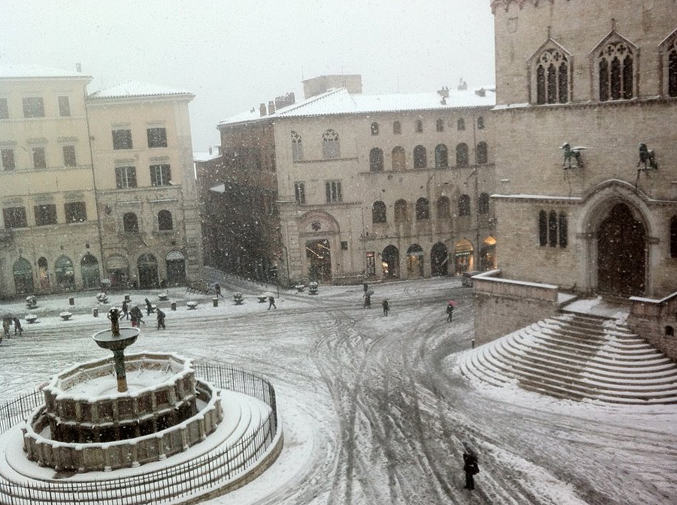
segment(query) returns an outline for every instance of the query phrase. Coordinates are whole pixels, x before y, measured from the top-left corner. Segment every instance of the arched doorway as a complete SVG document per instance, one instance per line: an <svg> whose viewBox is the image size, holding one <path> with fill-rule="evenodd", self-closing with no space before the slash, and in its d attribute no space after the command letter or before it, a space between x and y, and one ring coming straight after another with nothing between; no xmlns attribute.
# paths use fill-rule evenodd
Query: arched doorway
<svg viewBox="0 0 677 505"><path fill-rule="evenodd" d="M30 262L24 258L20 258L13 264L13 272L16 294L29 294L33 292L34 288L32 269Z"/></svg>
<svg viewBox="0 0 677 505"><path fill-rule="evenodd" d="M124 287L127 285L129 278L129 267L127 259L121 255L112 255L107 259L106 264L108 271L108 277L112 287Z"/></svg>
<svg viewBox="0 0 677 505"><path fill-rule="evenodd" d="M48 268L48 260L44 257L40 257L38 260L38 277L40 289L42 291L48 291L50 287L50 282Z"/></svg>
<svg viewBox="0 0 677 505"><path fill-rule="evenodd" d="M492 270L497 268L496 251L496 240L493 236L489 236L483 241L482 246L480 252L480 270L485 271Z"/></svg>
<svg viewBox="0 0 677 505"><path fill-rule="evenodd" d="M598 258L598 291L621 295L644 295L646 274L646 230L643 224L634 217L629 207L623 203L618 203L611 210L607 218L602 221L597 234Z"/></svg>
<svg viewBox="0 0 677 505"><path fill-rule="evenodd" d="M474 267L473 260L473 247L470 241L463 239L455 243L454 250L454 266L456 275L461 275L468 271L472 271Z"/></svg>
<svg viewBox="0 0 677 505"><path fill-rule="evenodd" d="M149 288L156 287L158 283L158 265L155 256L149 253L147 253L140 256L137 261L137 265L139 277L139 287L144 288Z"/></svg>
<svg viewBox="0 0 677 505"><path fill-rule="evenodd" d="M180 285L185 284L186 280L185 259L183 254L179 251L170 251L166 257L166 261L167 281L168 285Z"/></svg>
<svg viewBox="0 0 677 505"><path fill-rule="evenodd" d="M400 274L399 253L398 248L392 245L388 245L383 251L381 255L383 274L384 278L399 278Z"/></svg>
<svg viewBox="0 0 677 505"><path fill-rule="evenodd" d="M431 276L444 276L448 274L448 250L446 244L439 242L432 247L431 254Z"/></svg>
<svg viewBox="0 0 677 505"><path fill-rule="evenodd" d="M100 277L98 260L93 255L88 253L81 259L81 271L83 286L84 289L89 289L98 288L100 285Z"/></svg>
<svg viewBox="0 0 677 505"><path fill-rule="evenodd" d="M417 244L412 244L407 251L407 269L409 278L419 278L424 276L424 256L423 249Z"/></svg>
<svg viewBox="0 0 677 505"><path fill-rule="evenodd" d="M60 256L55 263L55 278L58 289L66 291L75 289L74 269L72 260L66 256Z"/></svg>
<svg viewBox="0 0 677 505"><path fill-rule="evenodd" d="M320 239L322 240L306 241L306 256L308 263L308 276L311 281L330 282L332 277L331 266L331 255L330 244L327 239Z"/></svg>

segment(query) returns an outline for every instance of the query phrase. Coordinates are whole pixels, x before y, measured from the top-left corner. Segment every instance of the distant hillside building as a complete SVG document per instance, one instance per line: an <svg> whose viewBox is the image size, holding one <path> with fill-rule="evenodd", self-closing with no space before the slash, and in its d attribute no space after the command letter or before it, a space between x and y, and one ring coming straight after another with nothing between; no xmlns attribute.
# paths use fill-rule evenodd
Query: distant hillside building
<svg viewBox="0 0 677 505"><path fill-rule="evenodd" d="M199 276L201 265L199 220L193 171L188 105L193 94L137 83L128 83L89 95L85 90L92 77L79 73L28 65L0 65L0 149L2 156L0 194L3 216L0 232L0 296L101 288L101 279L109 278L114 286L135 282L144 287L158 286L163 280L169 284L180 283Z"/></svg>
<svg viewBox="0 0 677 505"><path fill-rule="evenodd" d="M489 197L495 190L493 148L495 131L488 113L494 105L493 86L476 90L443 88L436 93L376 95L363 95L360 76L324 76L304 81L305 99L278 109L273 101L220 123L222 159L208 170L198 171L198 178L207 180L205 239L208 249L215 248L221 253L216 264L233 267L239 273L258 276L277 271L283 282L314 280L337 283L386 278L411 278L445 275L495 267L495 220Z"/></svg>

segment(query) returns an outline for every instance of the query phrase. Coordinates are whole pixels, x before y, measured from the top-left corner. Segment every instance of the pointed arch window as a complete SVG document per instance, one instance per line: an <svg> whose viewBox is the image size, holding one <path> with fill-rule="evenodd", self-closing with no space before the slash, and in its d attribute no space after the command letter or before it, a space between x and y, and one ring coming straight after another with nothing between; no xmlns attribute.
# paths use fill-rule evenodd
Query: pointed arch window
<svg viewBox="0 0 677 505"><path fill-rule="evenodd" d="M427 199L422 197L417 200L416 205L416 221L424 220L428 220L430 215L429 207L429 203Z"/></svg>
<svg viewBox="0 0 677 505"><path fill-rule="evenodd" d="M558 242L558 229L557 214L554 210L549 213L548 222L548 233L549 243L550 247L556 247Z"/></svg>
<svg viewBox="0 0 677 505"><path fill-rule="evenodd" d="M442 195L437 201L437 219L446 219L450 217L450 201L448 197Z"/></svg>
<svg viewBox="0 0 677 505"><path fill-rule="evenodd" d="M383 171L384 167L384 156L383 151L379 148L371 148L369 158L370 170L371 172Z"/></svg>
<svg viewBox="0 0 677 505"><path fill-rule="evenodd" d="M559 244L560 248L566 248L568 244L568 222L566 213L561 212L559 215Z"/></svg>
<svg viewBox="0 0 677 505"><path fill-rule="evenodd" d="M425 147L421 145L419 145L414 148L414 168L425 168L427 165L427 153Z"/></svg>
<svg viewBox="0 0 677 505"><path fill-rule="evenodd" d="M548 229L548 218L547 213L544 209L539 212L539 245L543 247L547 245Z"/></svg>
<svg viewBox="0 0 677 505"><path fill-rule="evenodd" d="M167 210L161 210L158 214L158 231L169 231L173 230L173 220L171 212Z"/></svg>
<svg viewBox="0 0 677 505"><path fill-rule="evenodd" d="M303 152L303 147L302 138L297 132L293 131L291 132L292 148L292 153L293 161L300 161L304 159Z"/></svg>
<svg viewBox="0 0 677 505"><path fill-rule="evenodd" d="M406 157L405 150L401 146L397 146L393 148L391 155L392 155L392 170L397 171L401 171L406 169Z"/></svg>
<svg viewBox="0 0 677 505"><path fill-rule="evenodd" d="M486 164L488 161L488 148L486 142L481 142L477 144L476 151L476 160L477 164Z"/></svg>
<svg viewBox="0 0 677 505"><path fill-rule="evenodd" d="M662 64L664 77L663 88L663 94L672 97L677 97L677 29L671 35L667 37L661 45Z"/></svg>
<svg viewBox="0 0 677 505"><path fill-rule="evenodd" d="M386 223L386 206L384 202L380 201L375 201L372 207L372 222L375 224L382 223Z"/></svg>
<svg viewBox="0 0 677 505"><path fill-rule="evenodd" d="M616 41L605 45L597 54L598 81L599 83L599 101L605 101L627 99L635 97L634 88L634 78L635 53L631 45L624 41Z"/></svg>
<svg viewBox="0 0 677 505"><path fill-rule="evenodd" d="M485 129L485 122L483 117L481 116L480 115L477 119L477 128L480 129Z"/></svg>
<svg viewBox="0 0 677 505"><path fill-rule="evenodd" d="M448 150L445 144L438 144L435 149L435 168L448 168Z"/></svg>
<svg viewBox="0 0 677 505"><path fill-rule="evenodd" d="M323 142L323 159L335 159L340 158L340 146L339 137L338 133L331 129L329 129L324 133L322 138Z"/></svg>
<svg viewBox="0 0 677 505"><path fill-rule="evenodd" d="M464 167L468 165L469 161L468 151L468 147L466 143L461 143L456 146L456 165L459 167Z"/></svg>
<svg viewBox="0 0 677 505"><path fill-rule="evenodd" d="M535 64L536 80L536 102L539 104L566 103L569 101L569 60L567 55L559 49L550 47L542 51L538 57Z"/></svg>

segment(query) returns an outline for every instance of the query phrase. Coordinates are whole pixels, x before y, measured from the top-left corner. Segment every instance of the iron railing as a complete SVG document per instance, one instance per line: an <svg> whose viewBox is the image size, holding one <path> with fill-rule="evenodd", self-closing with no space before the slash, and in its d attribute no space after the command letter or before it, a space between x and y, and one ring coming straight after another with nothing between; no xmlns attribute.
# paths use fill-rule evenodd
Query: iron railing
<svg viewBox="0 0 677 505"><path fill-rule="evenodd" d="M254 433L231 446L210 452L198 458L141 475L98 481L16 483L0 476L0 505L62 504L66 505L89 504L134 505L160 503L205 491L242 474L264 455L278 434L278 418L274 388L267 380L242 370L210 363L194 364L196 376L213 384L219 388L233 391L251 396L267 404L271 409L270 413ZM0 405L0 433L4 433L23 420L36 408L44 402L42 391L34 391Z"/></svg>

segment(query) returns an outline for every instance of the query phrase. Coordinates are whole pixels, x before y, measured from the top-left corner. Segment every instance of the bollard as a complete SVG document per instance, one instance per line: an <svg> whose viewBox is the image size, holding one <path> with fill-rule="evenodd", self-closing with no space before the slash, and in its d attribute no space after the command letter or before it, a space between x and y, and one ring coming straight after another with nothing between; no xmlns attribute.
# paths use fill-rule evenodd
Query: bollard
<svg viewBox="0 0 677 505"><path fill-rule="evenodd" d="M69 300L69 305L74 306L74 297L69 297L68 302Z"/></svg>
<svg viewBox="0 0 677 505"><path fill-rule="evenodd" d="M93 308L92 311L92 316L94 317L98 317L99 315L99 309L97 308Z"/></svg>
<svg viewBox="0 0 677 505"><path fill-rule="evenodd" d="M212 299L213 303L213 307L218 307L218 297L213 297Z"/></svg>
<svg viewBox="0 0 677 505"><path fill-rule="evenodd" d="M473 338L471 342L471 346L473 346L470 348L474 349L475 347L475 339Z"/></svg>
<svg viewBox="0 0 677 505"><path fill-rule="evenodd" d="M171 302L171 311L176 311L176 302Z"/></svg>

